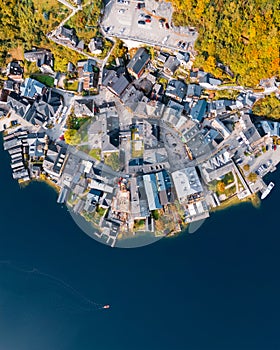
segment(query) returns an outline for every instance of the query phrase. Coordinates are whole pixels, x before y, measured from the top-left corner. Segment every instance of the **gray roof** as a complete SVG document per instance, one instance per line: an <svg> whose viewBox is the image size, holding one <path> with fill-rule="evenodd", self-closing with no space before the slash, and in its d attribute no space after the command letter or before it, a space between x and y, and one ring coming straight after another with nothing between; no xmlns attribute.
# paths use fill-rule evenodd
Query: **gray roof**
<svg viewBox="0 0 280 350"><path fill-rule="evenodd" d="M38 101L34 102L34 103L27 113L25 117L26 120L35 125L37 125L35 124L41 125L45 122L50 118L54 117L55 115L62 103L61 100L61 96L52 90L50 90Z"/></svg>
<svg viewBox="0 0 280 350"><path fill-rule="evenodd" d="M74 113L77 115L92 115L94 112L94 102L91 98L91 100L87 99L82 99L80 100L75 100L74 105Z"/></svg>
<svg viewBox="0 0 280 350"><path fill-rule="evenodd" d="M187 91L187 85L181 81L177 80L170 80L167 86L166 92L166 96L168 96L176 99L180 101L181 102L185 96Z"/></svg>
<svg viewBox="0 0 280 350"><path fill-rule="evenodd" d="M76 45L78 44L78 40L79 41L74 28L67 28L63 26L58 28L58 35L59 35L64 38L69 40L75 44Z"/></svg>
<svg viewBox="0 0 280 350"><path fill-rule="evenodd" d="M122 94L129 84L129 83L125 76L121 75L122 76L118 76L116 72L113 70L107 70L104 72L103 79L103 85L108 87L108 89L109 89L118 96Z"/></svg>
<svg viewBox="0 0 280 350"><path fill-rule="evenodd" d="M197 84L189 84L187 88L187 97L192 97L194 96L199 97L201 96L202 88Z"/></svg>
<svg viewBox="0 0 280 350"><path fill-rule="evenodd" d="M168 71L173 74L180 65L180 61L174 56L169 56L169 57L165 63L164 64L164 69Z"/></svg>
<svg viewBox="0 0 280 350"><path fill-rule="evenodd" d="M150 60L150 56L147 51L143 48L139 48L134 56L130 61L127 66L127 69L132 71L136 74L138 75L142 70L148 62Z"/></svg>
<svg viewBox="0 0 280 350"><path fill-rule="evenodd" d="M35 48L30 51L26 51L24 54L24 58L28 61L34 61L36 62L38 67L40 67L44 64L48 65L52 67L53 65L53 57L52 53L48 50L44 49L37 49Z"/></svg>
<svg viewBox="0 0 280 350"><path fill-rule="evenodd" d="M24 117L30 106L29 102L25 99L21 98L20 97L19 95L13 92L11 92L7 99L7 105L11 108L19 115L22 117Z"/></svg>

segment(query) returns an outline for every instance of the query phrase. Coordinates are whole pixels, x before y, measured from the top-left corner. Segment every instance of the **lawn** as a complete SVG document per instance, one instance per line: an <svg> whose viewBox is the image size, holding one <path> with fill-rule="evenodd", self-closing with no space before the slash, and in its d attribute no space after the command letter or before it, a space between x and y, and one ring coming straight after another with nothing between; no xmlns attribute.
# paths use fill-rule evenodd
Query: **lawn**
<svg viewBox="0 0 280 350"><path fill-rule="evenodd" d="M30 77L44 84L48 87L53 87L54 85L54 78L50 76L42 74L32 74Z"/></svg>
<svg viewBox="0 0 280 350"><path fill-rule="evenodd" d="M101 149L97 148L95 149L90 150L88 154L95 159L100 161L101 159Z"/></svg>
<svg viewBox="0 0 280 350"><path fill-rule="evenodd" d="M119 159L119 154L117 153L112 153L110 154L106 154L104 157L104 163L109 166L115 171L118 171L119 169L120 164Z"/></svg>
<svg viewBox="0 0 280 350"><path fill-rule="evenodd" d="M78 89L78 80L71 82L67 81L64 81L64 83L65 89L72 91L77 91Z"/></svg>

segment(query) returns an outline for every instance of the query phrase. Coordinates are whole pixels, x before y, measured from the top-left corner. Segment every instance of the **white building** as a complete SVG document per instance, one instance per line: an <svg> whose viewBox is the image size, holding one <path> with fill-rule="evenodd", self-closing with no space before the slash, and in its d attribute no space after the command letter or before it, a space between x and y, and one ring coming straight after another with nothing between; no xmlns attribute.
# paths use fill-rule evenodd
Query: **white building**
<svg viewBox="0 0 280 350"><path fill-rule="evenodd" d="M188 202L188 197L203 192L203 189L195 167L189 167L174 172L172 173L172 177L177 195L178 199L180 203L184 204Z"/></svg>

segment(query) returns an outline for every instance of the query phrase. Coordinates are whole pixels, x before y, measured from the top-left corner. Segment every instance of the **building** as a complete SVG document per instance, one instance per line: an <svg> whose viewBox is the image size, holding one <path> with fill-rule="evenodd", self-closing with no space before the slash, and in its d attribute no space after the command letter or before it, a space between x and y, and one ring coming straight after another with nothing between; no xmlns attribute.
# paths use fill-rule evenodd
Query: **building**
<svg viewBox="0 0 280 350"><path fill-rule="evenodd" d="M15 80L22 80L24 71L23 67L19 64L21 63L17 61L13 61L9 63L7 67L7 74L10 79Z"/></svg>
<svg viewBox="0 0 280 350"><path fill-rule="evenodd" d="M217 154L200 165L200 168L201 174L205 182L208 183L228 173L233 170L234 163L233 165L230 154L226 150L222 150Z"/></svg>
<svg viewBox="0 0 280 350"><path fill-rule="evenodd" d="M196 104L191 108L190 115L193 119L199 121L197 122L201 122L205 116L207 108L207 101L204 99L200 99L202 100L198 100Z"/></svg>
<svg viewBox="0 0 280 350"><path fill-rule="evenodd" d="M168 75L173 76L173 75L180 65L180 61L174 56L169 56L167 60L164 64L163 71Z"/></svg>
<svg viewBox="0 0 280 350"><path fill-rule="evenodd" d="M24 58L28 61L32 62L36 62L36 63L39 68L43 66L48 66L52 68L53 66L53 55L50 51L45 49L40 49L34 48L30 51L26 51L24 54Z"/></svg>
<svg viewBox="0 0 280 350"><path fill-rule="evenodd" d="M74 102L74 113L77 117L88 116L93 117L94 115L94 100L90 99L81 99L77 100L77 98Z"/></svg>
<svg viewBox="0 0 280 350"><path fill-rule="evenodd" d="M150 211L157 210L162 208L162 206L160 202L157 184L156 176L153 172L152 174L148 174L144 175L143 176L144 185L148 202L149 209Z"/></svg>
<svg viewBox="0 0 280 350"><path fill-rule="evenodd" d="M22 83L20 87L21 95L22 96L30 99L34 99L33 100L40 96L42 96L47 90L46 86L38 81L30 78L26 78L23 84Z"/></svg>
<svg viewBox="0 0 280 350"><path fill-rule="evenodd" d="M54 122L61 110L63 105L61 96L57 93L50 89L40 99L35 101L25 116L26 120L34 125L38 125L42 126L50 121Z"/></svg>
<svg viewBox="0 0 280 350"><path fill-rule="evenodd" d="M163 96L164 92L163 87L161 84L155 84L152 89L151 94L151 99L155 100L162 101Z"/></svg>
<svg viewBox="0 0 280 350"><path fill-rule="evenodd" d="M46 141L44 133L40 133L36 134L29 134L27 137L27 142L29 147L28 152L29 156L31 160L39 160L40 158L44 158L45 152Z"/></svg>
<svg viewBox="0 0 280 350"><path fill-rule="evenodd" d="M216 118L212 121L211 125L213 128L217 130L221 134L224 139L228 138L231 134L231 133L226 126L220 119Z"/></svg>
<svg viewBox="0 0 280 350"><path fill-rule="evenodd" d="M60 40L65 41L69 44L72 44L73 46L77 46L79 41L79 40L75 32L75 29L73 28L67 28L63 26L59 26L57 30L57 35L56 33L57 38L62 39Z"/></svg>
<svg viewBox="0 0 280 350"><path fill-rule="evenodd" d="M155 174L157 182L158 190L158 194L161 205L163 206L167 205L170 201L171 191L171 180L166 170L164 170Z"/></svg>
<svg viewBox="0 0 280 350"><path fill-rule="evenodd" d="M139 177L132 177L130 180L130 191L131 199L130 197L131 205L131 215L134 220L146 219L149 215L148 205L146 195L144 200L143 198L141 189L139 185Z"/></svg>
<svg viewBox="0 0 280 350"><path fill-rule="evenodd" d="M222 81L219 79L214 78L211 74L207 73L198 79L201 85L207 88L210 88L214 86L218 86L222 84Z"/></svg>
<svg viewBox="0 0 280 350"><path fill-rule="evenodd" d="M164 64L168 58L169 56L169 54L165 52L160 52L157 58L159 62L160 62Z"/></svg>
<svg viewBox="0 0 280 350"><path fill-rule="evenodd" d="M8 96L7 101L7 106L14 110L16 114L23 118L26 114L31 106L29 102L25 98L21 98L20 95L16 94L15 92L11 92Z"/></svg>
<svg viewBox="0 0 280 350"><path fill-rule="evenodd" d="M176 100L179 102L183 102L181 101L185 98L187 90L187 85L181 81L179 80L170 80L167 86L165 94L166 96Z"/></svg>
<svg viewBox="0 0 280 350"><path fill-rule="evenodd" d="M97 88L98 84L99 76L99 69L96 64L96 61L92 59L90 59L83 61L79 61L77 65L78 75L80 79L81 77L83 84L83 88L84 90L88 90L92 88Z"/></svg>
<svg viewBox="0 0 280 350"><path fill-rule="evenodd" d="M200 97L202 92L202 88L197 84L189 84L187 88L187 92L186 94L188 98L192 98L195 97L199 98Z"/></svg>
<svg viewBox="0 0 280 350"><path fill-rule="evenodd" d="M197 69L190 72L190 81L193 82L198 82L196 83L200 82L200 80L204 78L208 73L205 72Z"/></svg>
<svg viewBox="0 0 280 350"><path fill-rule="evenodd" d="M116 71L112 70L104 70L102 84L108 88L111 92L117 96L120 96L128 86L129 82L128 81L124 75L118 75Z"/></svg>
<svg viewBox="0 0 280 350"><path fill-rule="evenodd" d="M174 172L172 173L172 177L176 192L178 199L181 204L185 204L188 203L189 199L194 197L195 195L199 196L202 194L203 190L201 183L196 170L195 167L189 167Z"/></svg>
<svg viewBox="0 0 280 350"><path fill-rule="evenodd" d="M259 122L259 127L260 125L262 132L263 130L264 135L275 136L280 137L280 124L279 122L275 122L266 120L263 120Z"/></svg>
<svg viewBox="0 0 280 350"><path fill-rule="evenodd" d="M189 60L190 62L190 54L187 52L178 52L178 55L177 53L176 57L179 61L181 65L187 67L188 65Z"/></svg>
<svg viewBox="0 0 280 350"><path fill-rule="evenodd" d="M103 45L103 39L100 37L96 37L92 39L91 40L88 46L91 53L94 54L98 55L102 53Z"/></svg>
<svg viewBox="0 0 280 350"><path fill-rule="evenodd" d="M150 56L143 46L142 48L139 48L134 56L130 61L127 66L127 69L130 74L137 79L142 75L147 64L150 60Z"/></svg>

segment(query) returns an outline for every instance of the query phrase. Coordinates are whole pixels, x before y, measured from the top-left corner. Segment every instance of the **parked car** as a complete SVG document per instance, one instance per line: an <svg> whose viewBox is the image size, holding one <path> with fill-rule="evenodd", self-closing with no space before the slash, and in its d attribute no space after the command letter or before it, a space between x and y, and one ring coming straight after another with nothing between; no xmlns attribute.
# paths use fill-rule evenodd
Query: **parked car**
<svg viewBox="0 0 280 350"><path fill-rule="evenodd" d="M145 21L141 20L139 20L138 23L138 25L145 25L147 23Z"/></svg>
<svg viewBox="0 0 280 350"><path fill-rule="evenodd" d="M170 27L168 23L166 21L165 25L166 29L169 29Z"/></svg>

